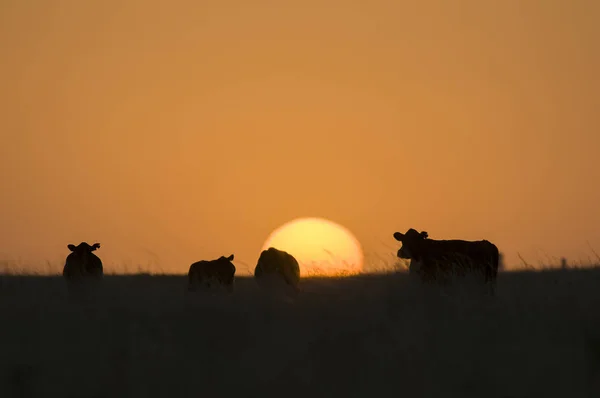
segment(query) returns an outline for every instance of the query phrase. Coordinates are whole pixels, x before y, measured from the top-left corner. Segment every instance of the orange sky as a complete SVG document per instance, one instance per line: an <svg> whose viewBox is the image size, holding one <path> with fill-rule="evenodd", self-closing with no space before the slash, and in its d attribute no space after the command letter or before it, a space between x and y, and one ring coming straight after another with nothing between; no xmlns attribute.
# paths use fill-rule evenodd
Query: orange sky
<svg viewBox="0 0 600 398"><path fill-rule="evenodd" d="M156 257L165 272L186 272L191 261L233 254L253 269L262 244L272 230L298 216L326 217L351 229L369 253L391 254L398 247L391 234L411 227L427 230L432 238L488 239L496 243L510 264L518 264L517 251L534 264L551 256L586 259L591 253L587 242L600 252L600 100L599 3L593 0L481 1L273 1L39 0L5 0L0 3L0 256L42 266L45 260L63 262L67 243L101 241L99 254L106 263L146 262Z"/></svg>

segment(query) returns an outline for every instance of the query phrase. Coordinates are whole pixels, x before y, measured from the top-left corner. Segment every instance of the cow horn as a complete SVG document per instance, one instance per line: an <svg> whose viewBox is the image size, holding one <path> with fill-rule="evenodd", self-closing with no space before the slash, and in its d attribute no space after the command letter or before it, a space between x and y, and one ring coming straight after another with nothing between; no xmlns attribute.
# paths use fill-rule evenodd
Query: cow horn
<svg viewBox="0 0 600 398"><path fill-rule="evenodd" d="M395 232L393 235L396 240L401 241L403 240L404 236L405 235L399 232Z"/></svg>

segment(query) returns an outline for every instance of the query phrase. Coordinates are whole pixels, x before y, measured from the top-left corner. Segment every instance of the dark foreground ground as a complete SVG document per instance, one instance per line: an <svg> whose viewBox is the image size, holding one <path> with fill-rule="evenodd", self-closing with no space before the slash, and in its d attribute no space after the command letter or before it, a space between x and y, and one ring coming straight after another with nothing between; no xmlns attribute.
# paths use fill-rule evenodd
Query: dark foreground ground
<svg viewBox="0 0 600 398"><path fill-rule="evenodd" d="M69 299L64 281L58 277L0 277L0 397L244 397L478 397L600 397L600 270L539 272L501 274L496 298L470 296L464 289L444 290L423 287L405 274L357 277L345 279L315 279L304 282L304 292L292 301L265 294L250 278L238 278L234 295L187 294L184 276L107 276L101 288L86 299Z"/></svg>

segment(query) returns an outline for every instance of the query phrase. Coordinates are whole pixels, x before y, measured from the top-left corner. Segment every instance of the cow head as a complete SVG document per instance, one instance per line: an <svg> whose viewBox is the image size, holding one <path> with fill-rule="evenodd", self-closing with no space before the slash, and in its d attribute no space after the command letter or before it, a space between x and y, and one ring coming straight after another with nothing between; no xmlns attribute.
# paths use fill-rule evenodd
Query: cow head
<svg viewBox="0 0 600 398"><path fill-rule="evenodd" d="M228 272L222 274L223 282L228 285L232 285L234 281L234 276L236 268L232 262L234 258L234 254L227 257L223 256L216 260L219 264L219 268L232 270Z"/></svg>
<svg viewBox="0 0 600 398"><path fill-rule="evenodd" d="M222 256L217 260L220 262L229 262L233 261L234 257L234 254L233 254L228 257Z"/></svg>
<svg viewBox="0 0 600 398"><path fill-rule="evenodd" d="M76 246L72 244L67 245L68 249L73 252L79 254L91 253L99 248L100 248L100 243L94 243L93 245L89 245L87 242L81 242L80 244Z"/></svg>
<svg viewBox="0 0 600 398"><path fill-rule="evenodd" d="M394 238L402 243L402 247L398 250L397 255L400 258L404 259L419 260L419 248L421 244L424 240L428 238L428 233L424 231L420 232L416 231L415 229L411 228L404 234L397 232L394 233Z"/></svg>

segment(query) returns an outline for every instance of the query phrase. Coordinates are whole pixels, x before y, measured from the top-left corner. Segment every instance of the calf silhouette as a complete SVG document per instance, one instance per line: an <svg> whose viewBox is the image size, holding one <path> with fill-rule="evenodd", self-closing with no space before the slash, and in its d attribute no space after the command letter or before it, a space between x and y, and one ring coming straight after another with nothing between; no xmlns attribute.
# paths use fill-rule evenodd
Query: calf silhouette
<svg viewBox="0 0 600 398"><path fill-rule="evenodd" d="M213 260L203 260L193 263L190 267L188 273L188 290L192 291L197 289L198 285L210 286L211 280L215 280L220 284L226 287L230 292L233 291L236 268L232 262L234 256L233 254L228 257L221 256L220 258Z"/></svg>
<svg viewBox="0 0 600 398"><path fill-rule="evenodd" d="M100 248L100 243L95 243L91 246L86 242L82 242L76 246L72 244L66 245L71 252L67 257L63 271L63 276L66 280L70 281L93 278L94 279L99 279L103 277L103 268L102 261L92 252Z"/></svg>
<svg viewBox="0 0 600 398"><path fill-rule="evenodd" d="M300 269L298 261L290 254L272 247L268 249L262 251L257 263L254 274L255 277L260 284L263 279L270 277L281 278L286 284L290 286L297 292L300 279Z"/></svg>
<svg viewBox="0 0 600 398"><path fill-rule="evenodd" d="M411 228L404 234L397 232L392 236L403 244L397 253L398 258L411 259L410 271L416 273L425 281L436 279L446 273L451 273L459 275L476 272L484 275L484 282L490 284L492 294L494 293L498 271L499 259L499 252L497 246L486 240L476 241L454 240L434 240L428 238L428 233L424 231L420 232Z"/></svg>

